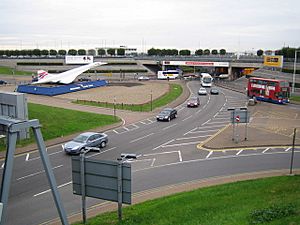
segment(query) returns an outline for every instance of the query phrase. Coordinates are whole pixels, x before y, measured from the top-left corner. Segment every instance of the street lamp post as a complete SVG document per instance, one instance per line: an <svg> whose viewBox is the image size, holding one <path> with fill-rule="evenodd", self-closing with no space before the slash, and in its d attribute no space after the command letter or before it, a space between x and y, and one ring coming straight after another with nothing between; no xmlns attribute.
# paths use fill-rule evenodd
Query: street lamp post
<svg viewBox="0 0 300 225"><path fill-rule="evenodd" d="M116 97L114 95L114 118L116 121Z"/></svg>
<svg viewBox="0 0 300 225"><path fill-rule="evenodd" d="M153 107L152 103L153 101L152 91L151 89L150 99L151 97L150 101L150 105L151 107L150 108L152 113Z"/></svg>
<svg viewBox="0 0 300 225"><path fill-rule="evenodd" d="M297 53L300 52L299 50L295 50L295 54L294 65L293 77L292 86L292 93L296 92L295 91L295 81L296 69L297 57Z"/></svg>

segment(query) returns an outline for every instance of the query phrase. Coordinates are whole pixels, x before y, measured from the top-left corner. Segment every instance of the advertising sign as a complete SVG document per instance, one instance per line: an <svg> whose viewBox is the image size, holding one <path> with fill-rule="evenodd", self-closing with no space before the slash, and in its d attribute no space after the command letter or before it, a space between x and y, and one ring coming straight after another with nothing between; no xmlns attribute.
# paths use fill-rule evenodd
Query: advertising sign
<svg viewBox="0 0 300 225"><path fill-rule="evenodd" d="M193 61L163 61L162 64L165 65L172 65L189 66L200 66L217 67L229 67L229 62L209 62Z"/></svg>
<svg viewBox="0 0 300 225"><path fill-rule="evenodd" d="M93 56L88 55L78 56L72 56L68 55L66 56L65 57L65 64L86 64L93 63Z"/></svg>
<svg viewBox="0 0 300 225"><path fill-rule="evenodd" d="M275 67L277 67L282 68L283 66L283 56L264 56L264 66Z"/></svg>

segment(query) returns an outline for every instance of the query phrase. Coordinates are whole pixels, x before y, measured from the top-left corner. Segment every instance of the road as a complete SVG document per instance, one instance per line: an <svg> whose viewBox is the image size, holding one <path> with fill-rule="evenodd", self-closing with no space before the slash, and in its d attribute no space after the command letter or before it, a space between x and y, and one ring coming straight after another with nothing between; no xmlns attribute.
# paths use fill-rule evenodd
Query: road
<svg viewBox="0 0 300 225"><path fill-rule="evenodd" d="M226 151L207 151L197 149L197 145L211 137L230 122L230 115L226 108L245 106L246 100L244 95L220 88L220 95L214 95L200 96L201 106L197 108L187 108L185 104L178 106L178 117L170 122L157 122L155 117L150 118L105 132L109 135L109 145L100 152L90 152L87 157L109 160L115 160L123 153L137 153L138 159L129 161L132 165L132 175L133 179L132 186L133 194L149 189L217 176L259 171L289 168L290 154L291 149L283 148L260 148L252 150ZM15 157L14 171L8 209L7 224L41 224L58 217L58 216L38 152L34 152ZM61 146L52 146L48 151L52 166L63 201L64 206L68 214L80 213L81 205L81 197L72 194L71 167L71 157L62 152ZM192 94L196 95L199 88L199 82L190 82L189 87ZM87 207L100 204L102 200L88 198ZM300 167L300 149L296 149L295 167Z"/></svg>

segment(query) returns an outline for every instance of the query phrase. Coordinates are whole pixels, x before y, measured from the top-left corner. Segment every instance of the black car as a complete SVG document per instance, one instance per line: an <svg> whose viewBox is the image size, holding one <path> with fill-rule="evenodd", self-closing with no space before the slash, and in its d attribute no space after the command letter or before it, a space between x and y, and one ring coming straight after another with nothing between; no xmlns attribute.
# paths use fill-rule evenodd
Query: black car
<svg viewBox="0 0 300 225"><path fill-rule="evenodd" d="M8 83L4 80L0 80L0 85L6 85Z"/></svg>
<svg viewBox="0 0 300 225"><path fill-rule="evenodd" d="M218 95L219 94L219 90L215 88L211 88L210 93L212 95Z"/></svg>
<svg viewBox="0 0 300 225"><path fill-rule="evenodd" d="M171 121L169 120L173 119L177 117L177 110L172 108L167 108L163 109L156 117L158 122L159 121L165 121L163 120Z"/></svg>

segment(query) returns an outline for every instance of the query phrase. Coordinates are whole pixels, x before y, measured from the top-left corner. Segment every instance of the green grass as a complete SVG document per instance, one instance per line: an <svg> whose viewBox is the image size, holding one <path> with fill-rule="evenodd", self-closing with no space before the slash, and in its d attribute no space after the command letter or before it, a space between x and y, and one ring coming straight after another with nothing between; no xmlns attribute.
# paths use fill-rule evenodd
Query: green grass
<svg viewBox="0 0 300 225"><path fill-rule="evenodd" d="M299 102L300 104L300 96L290 96L290 100L292 101Z"/></svg>
<svg viewBox="0 0 300 225"><path fill-rule="evenodd" d="M131 206L123 208L123 222L118 222L117 212L111 212L99 215L88 220L87 225L121 225L168 225L172 224L185 225L245 225L254 224L253 215L258 212L263 212L267 211L272 214L272 218L271 222L254 223L256 224L279 225L300 225L300 176L283 176L249 181L244 181L199 189L194 191L181 193ZM290 209L292 206L292 210L288 211L285 209ZM282 211L287 211L287 213L282 213ZM77 225L82 223L76 223Z"/></svg>
<svg viewBox="0 0 300 225"><path fill-rule="evenodd" d="M177 98L181 95L183 90L181 86L182 85L174 84L170 84L170 87L169 92L159 98L152 101L152 110L159 107L163 106L171 102ZM149 103L141 104L117 104L115 105L116 109L135 111L147 112L151 111L151 101L147 102ZM103 107L110 108L114 108L114 104L113 103L101 102L91 101L79 100L75 100L77 101L73 101L73 103Z"/></svg>
<svg viewBox="0 0 300 225"><path fill-rule="evenodd" d="M38 119L42 126L41 130L43 137L45 141L83 131L116 123L120 121L120 118L109 115L104 115L91 113L59 108L36 104L28 103L28 109L29 119ZM18 142L19 147L27 145L35 141L33 136L32 129L30 129L30 137L29 139ZM5 149L3 142L0 146L0 151Z"/></svg>
<svg viewBox="0 0 300 225"><path fill-rule="evenodd" d="M32 75L33 72L23 71L17 71L19 70L15 71L13 68L5 67L0 67L0 74L9 75Z"/></svg>

